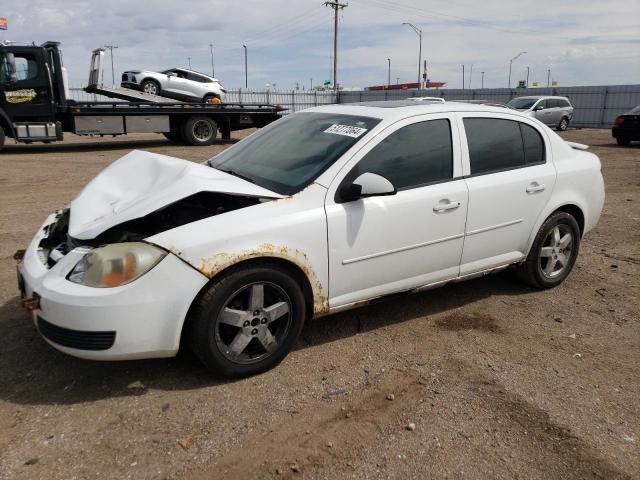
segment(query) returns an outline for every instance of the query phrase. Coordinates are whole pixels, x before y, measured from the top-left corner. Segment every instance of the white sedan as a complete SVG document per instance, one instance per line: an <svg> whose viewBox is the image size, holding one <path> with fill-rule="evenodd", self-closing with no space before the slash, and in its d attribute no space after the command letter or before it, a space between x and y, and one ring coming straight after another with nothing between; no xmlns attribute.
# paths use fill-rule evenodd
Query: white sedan
<svg viewBox="0 0 640 480"><path fill-rule="evenodd" d="M183 340L211 370L225 376L247 376L271 368L287 355L306 320L358 306L386 295L418 291L514 266L521 279L538 288L556 287L570 274L583 237L598 221L605 197L599 159L579 145L570 145L539 121L514 111L482 105L405 101L324 106L289 115L267 126L203 164L135 150L109 166L81 191L68 208L50 215L25 252L17 252L19 277L24 306L31 311L40 334L55 348L81 358L107 360L174 356Z"/></svg>

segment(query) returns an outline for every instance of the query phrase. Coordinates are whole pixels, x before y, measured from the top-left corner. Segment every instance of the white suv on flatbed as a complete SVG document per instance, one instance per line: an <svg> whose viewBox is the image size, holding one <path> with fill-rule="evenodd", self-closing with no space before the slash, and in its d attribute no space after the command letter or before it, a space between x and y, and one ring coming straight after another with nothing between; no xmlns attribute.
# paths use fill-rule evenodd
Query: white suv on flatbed
<svg viewBox="0 0 640 480"><path fill-rule="evenodd" d="M43 337L58 350L86 359L123 359L174 356L183 339L212 371L229 376L253 375L275 365L288 354L306 319L355 307L390 294L418 291L514 266L522 280L538 288L555 287L570 274L583 237L598 221L605 197L599 159L579 145L572 146L537 120L508 109L452 102L440 103L409 101L324 106L289 115L257 132L203 164L135 150L106 168L66 208L49 216L25 252L18 252L19 280L25 303Z"/></svg>

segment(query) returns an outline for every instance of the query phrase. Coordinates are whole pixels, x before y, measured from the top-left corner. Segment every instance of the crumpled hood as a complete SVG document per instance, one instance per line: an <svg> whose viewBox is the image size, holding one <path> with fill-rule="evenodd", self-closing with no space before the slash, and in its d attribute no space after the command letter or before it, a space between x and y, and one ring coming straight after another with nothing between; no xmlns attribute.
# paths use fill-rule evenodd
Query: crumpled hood
<svg viewBox="0 0 640 480"><path fill-rule="evenodd" d="M101 233L116 225L147 215L159 209L199 192L215 192L247 196L271 198L283 198L281 195L234 176L207 166L176 158L144 151L134 150L110 165L87 184L84 188L72 201L70 205L69 236L82 240L92 239Z"/></svg>

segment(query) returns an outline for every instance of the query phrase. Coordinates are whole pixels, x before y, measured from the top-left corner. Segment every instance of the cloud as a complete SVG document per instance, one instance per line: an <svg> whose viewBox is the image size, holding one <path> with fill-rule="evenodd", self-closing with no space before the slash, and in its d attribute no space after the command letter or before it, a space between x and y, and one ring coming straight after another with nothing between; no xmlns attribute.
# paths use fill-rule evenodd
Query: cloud
<svg viewBox="0 0 640 480"><path fill-rule="evenodd" d="M513 63L513 79L523 78L530 66L530 80L545 82L548 68L561 85L580 85L640 83L640 58L637 20L640 16L640 3L621 0L598 2L543 0L519 3L516 8L505 8L503 0L451 0L445 3L427 3L422 0L349 0L349 6L340 13L339 57L339 79L344 86L357 87L385 83L387 76L387 58L391 58L392 78L413 82L417 76L418 36L402 22L411 22L423 30L423 58L427 59L430 78L458 88L461 84L463 63L469 70L473 63L473 86L479 86L481 70L485 72L485 87L506 87L509 59L522 50L529 52ZM245 0L234 2L219 0L192 0L188 2L112 0L93 2L74 0L23 0L4 5L2 14L8 18L10 31L0 33L7 39L25 42L61 41L72 84L80 85L85 82L91 50L106 44L118 45L115 55L116 77L124 70L133 68L160 69L186 65L190 56L192 68L207 72L211 70L210 44L214 44L216 74L228 88L244 84L244 43L249 47L249 86L257 87L276 82L279 87L291 88L298 82L308 85L311 77L316 85L331 76L333 33L333 12L317 0Z"/></svg>

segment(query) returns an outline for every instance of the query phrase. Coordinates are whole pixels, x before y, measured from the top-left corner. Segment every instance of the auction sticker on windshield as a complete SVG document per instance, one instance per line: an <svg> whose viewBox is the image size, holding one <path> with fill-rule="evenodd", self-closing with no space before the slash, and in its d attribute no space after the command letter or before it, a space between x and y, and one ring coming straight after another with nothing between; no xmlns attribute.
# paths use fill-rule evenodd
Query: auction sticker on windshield
<svg viewBox="0 0 640 480"><path fill-rule="evenodd" d="M357 138L365 133L367 129L359 127L346 125L337 124L333 124L323 132L325 133L329 133Z"/></svg>

